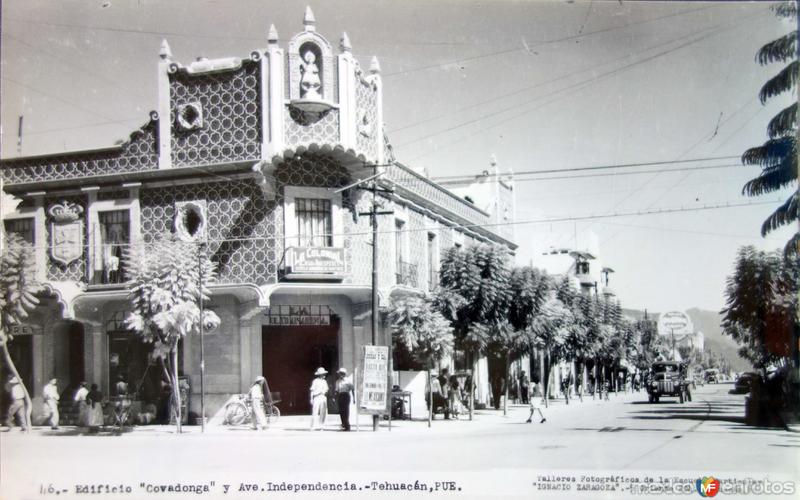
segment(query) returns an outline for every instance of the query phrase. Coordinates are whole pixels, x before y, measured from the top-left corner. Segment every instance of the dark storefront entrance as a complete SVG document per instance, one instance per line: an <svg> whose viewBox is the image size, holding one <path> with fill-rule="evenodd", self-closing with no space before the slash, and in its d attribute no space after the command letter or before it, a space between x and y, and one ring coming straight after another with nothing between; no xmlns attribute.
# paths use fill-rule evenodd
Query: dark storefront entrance
<svg viewBox="0 0 800 500"><path fill-rule="evenodd" d="M278 405L282 414L310 414L309 390L315 370L321 366L329 372L327 379L330 389L328 401L329 411L333 409L332 404L334 373L338 366L338 338L340 323L337 317L331 315L330 324L325 326L263 326L262 331L262 360L263 372L273 393L278 393L281 401Z"/></svg>

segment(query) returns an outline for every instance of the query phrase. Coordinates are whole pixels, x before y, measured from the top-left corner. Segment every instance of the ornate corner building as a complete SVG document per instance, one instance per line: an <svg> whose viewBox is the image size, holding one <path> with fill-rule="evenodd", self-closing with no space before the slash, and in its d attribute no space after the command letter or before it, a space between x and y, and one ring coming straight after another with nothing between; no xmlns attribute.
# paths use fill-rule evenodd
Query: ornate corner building
<svg viewBox="0 0 800 500"><path fill-rule="evenodd" d="M383 210L394 214L379 216L379 291L381 308L397 295L429 293L437 284L440 252L449 247L490 241L516 249L507 232L495 224L498 218L397 162L384 132L382 104L383 85L377 58L366 71L353 56L347 34L343 34L337 52L316 30L313 14L307 9L303 29L281 48L274 26L269 31L266 49L253 51L249 56L179 63L164 41L158 65L159 103L147 122L123 144L106 149L3 160L0 166L5 191L21 200L15 211L4 218L4 231L18 233L35 246L38 280L45 284L46 298L13 340L13 355L27 385L38 398L45 381L56 376L65 388L82 382L97 383L105 393L122 377L144 402L155 402L164 390L147 346L123 325L128 306L124 249L171 233L185 241L203 242L219 271L210 306L221 318L221 327L205 337L205 393L209 417L234 394L245 392L257 375L265 374L273 391L281 392L281 411L288 413L308 412L307 385L316 366L355 368L361 346L370 343L371 229L369 217L359 216L372 208L372 193L344 188L381 171L380 184L392 190L378 195ZM180 369L191 385L190 411L199 409L199 338L186 338L182 344ZM376 335L378 344L387 344L386 325Z"/></svg>

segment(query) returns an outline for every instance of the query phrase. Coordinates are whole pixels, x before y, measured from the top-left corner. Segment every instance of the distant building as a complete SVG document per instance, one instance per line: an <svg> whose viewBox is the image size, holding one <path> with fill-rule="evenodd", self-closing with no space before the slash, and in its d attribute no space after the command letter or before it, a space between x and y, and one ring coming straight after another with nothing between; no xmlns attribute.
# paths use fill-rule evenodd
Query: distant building
<svg viewBox="0 0 800 500"><path fill-rule="evenodd" d="M532 264L546 271L550 274L565 276L569 278L577 289L586 294L594 294L599 297L615 298L616 294L610 284L611 280L610 275L616 272L612 268L604 266L600 253L597 235L590 231L584 234L581 241L572 246L551 247L534 256Z"/></svg>

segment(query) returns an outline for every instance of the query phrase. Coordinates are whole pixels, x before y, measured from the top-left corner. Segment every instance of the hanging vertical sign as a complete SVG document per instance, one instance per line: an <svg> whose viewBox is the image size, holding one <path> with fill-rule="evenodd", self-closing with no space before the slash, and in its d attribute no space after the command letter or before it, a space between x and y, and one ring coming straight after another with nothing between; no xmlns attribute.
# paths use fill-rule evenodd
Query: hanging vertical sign
<svg viewBox="0 0 800 500"><path fill-rule="evenodd" d="M360 403L361 409L370 412L384 412L386 408L388 381L388 347L384 346L363 346L363 376L362 393Z"/></svg>

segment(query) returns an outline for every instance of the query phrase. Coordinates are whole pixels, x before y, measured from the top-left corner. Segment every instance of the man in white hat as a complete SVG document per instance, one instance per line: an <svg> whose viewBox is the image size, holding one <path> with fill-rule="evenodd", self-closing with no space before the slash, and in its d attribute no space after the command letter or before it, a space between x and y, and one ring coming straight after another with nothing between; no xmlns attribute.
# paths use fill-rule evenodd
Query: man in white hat
<svg viewBox="0 0 800 500"><path fill-rule="evenodd" d="M310 389L310 397L312 408L312 413L311 430L322 430L327 416L327 395L329 388L324 376L328 373L324 368L319 367L314 374L315 378L312 383Z"/></svg>
<svg viewBox="0 0 800 500"><path fill-rule="evenodd" d="M342 367L337 372L337 378L335 386L336 397L343 430L346 431L350 431L349 414L351 398L354 388L352 381L348 376L346 368Z"/></svg>
<svg viewBox="0 0 800 500"><path fill-rule="evenodd" d="M251 399L252 407L253 411L251 415L252 428L255 430L259 429L263 430L267 430L267 419L264 410L264 387L266 383L266 379L262 376L258 376L255 380L249 391L249 395Z"/></svg>
<svg viewBox="0 0 800 500"><path fill-rule="evenodd" d="M49 417L48 420L52 430L58 429L59 417L58 403L60 398L57 386L57 379L53 378L44 386L43 391L44 413Z"/></svg>

